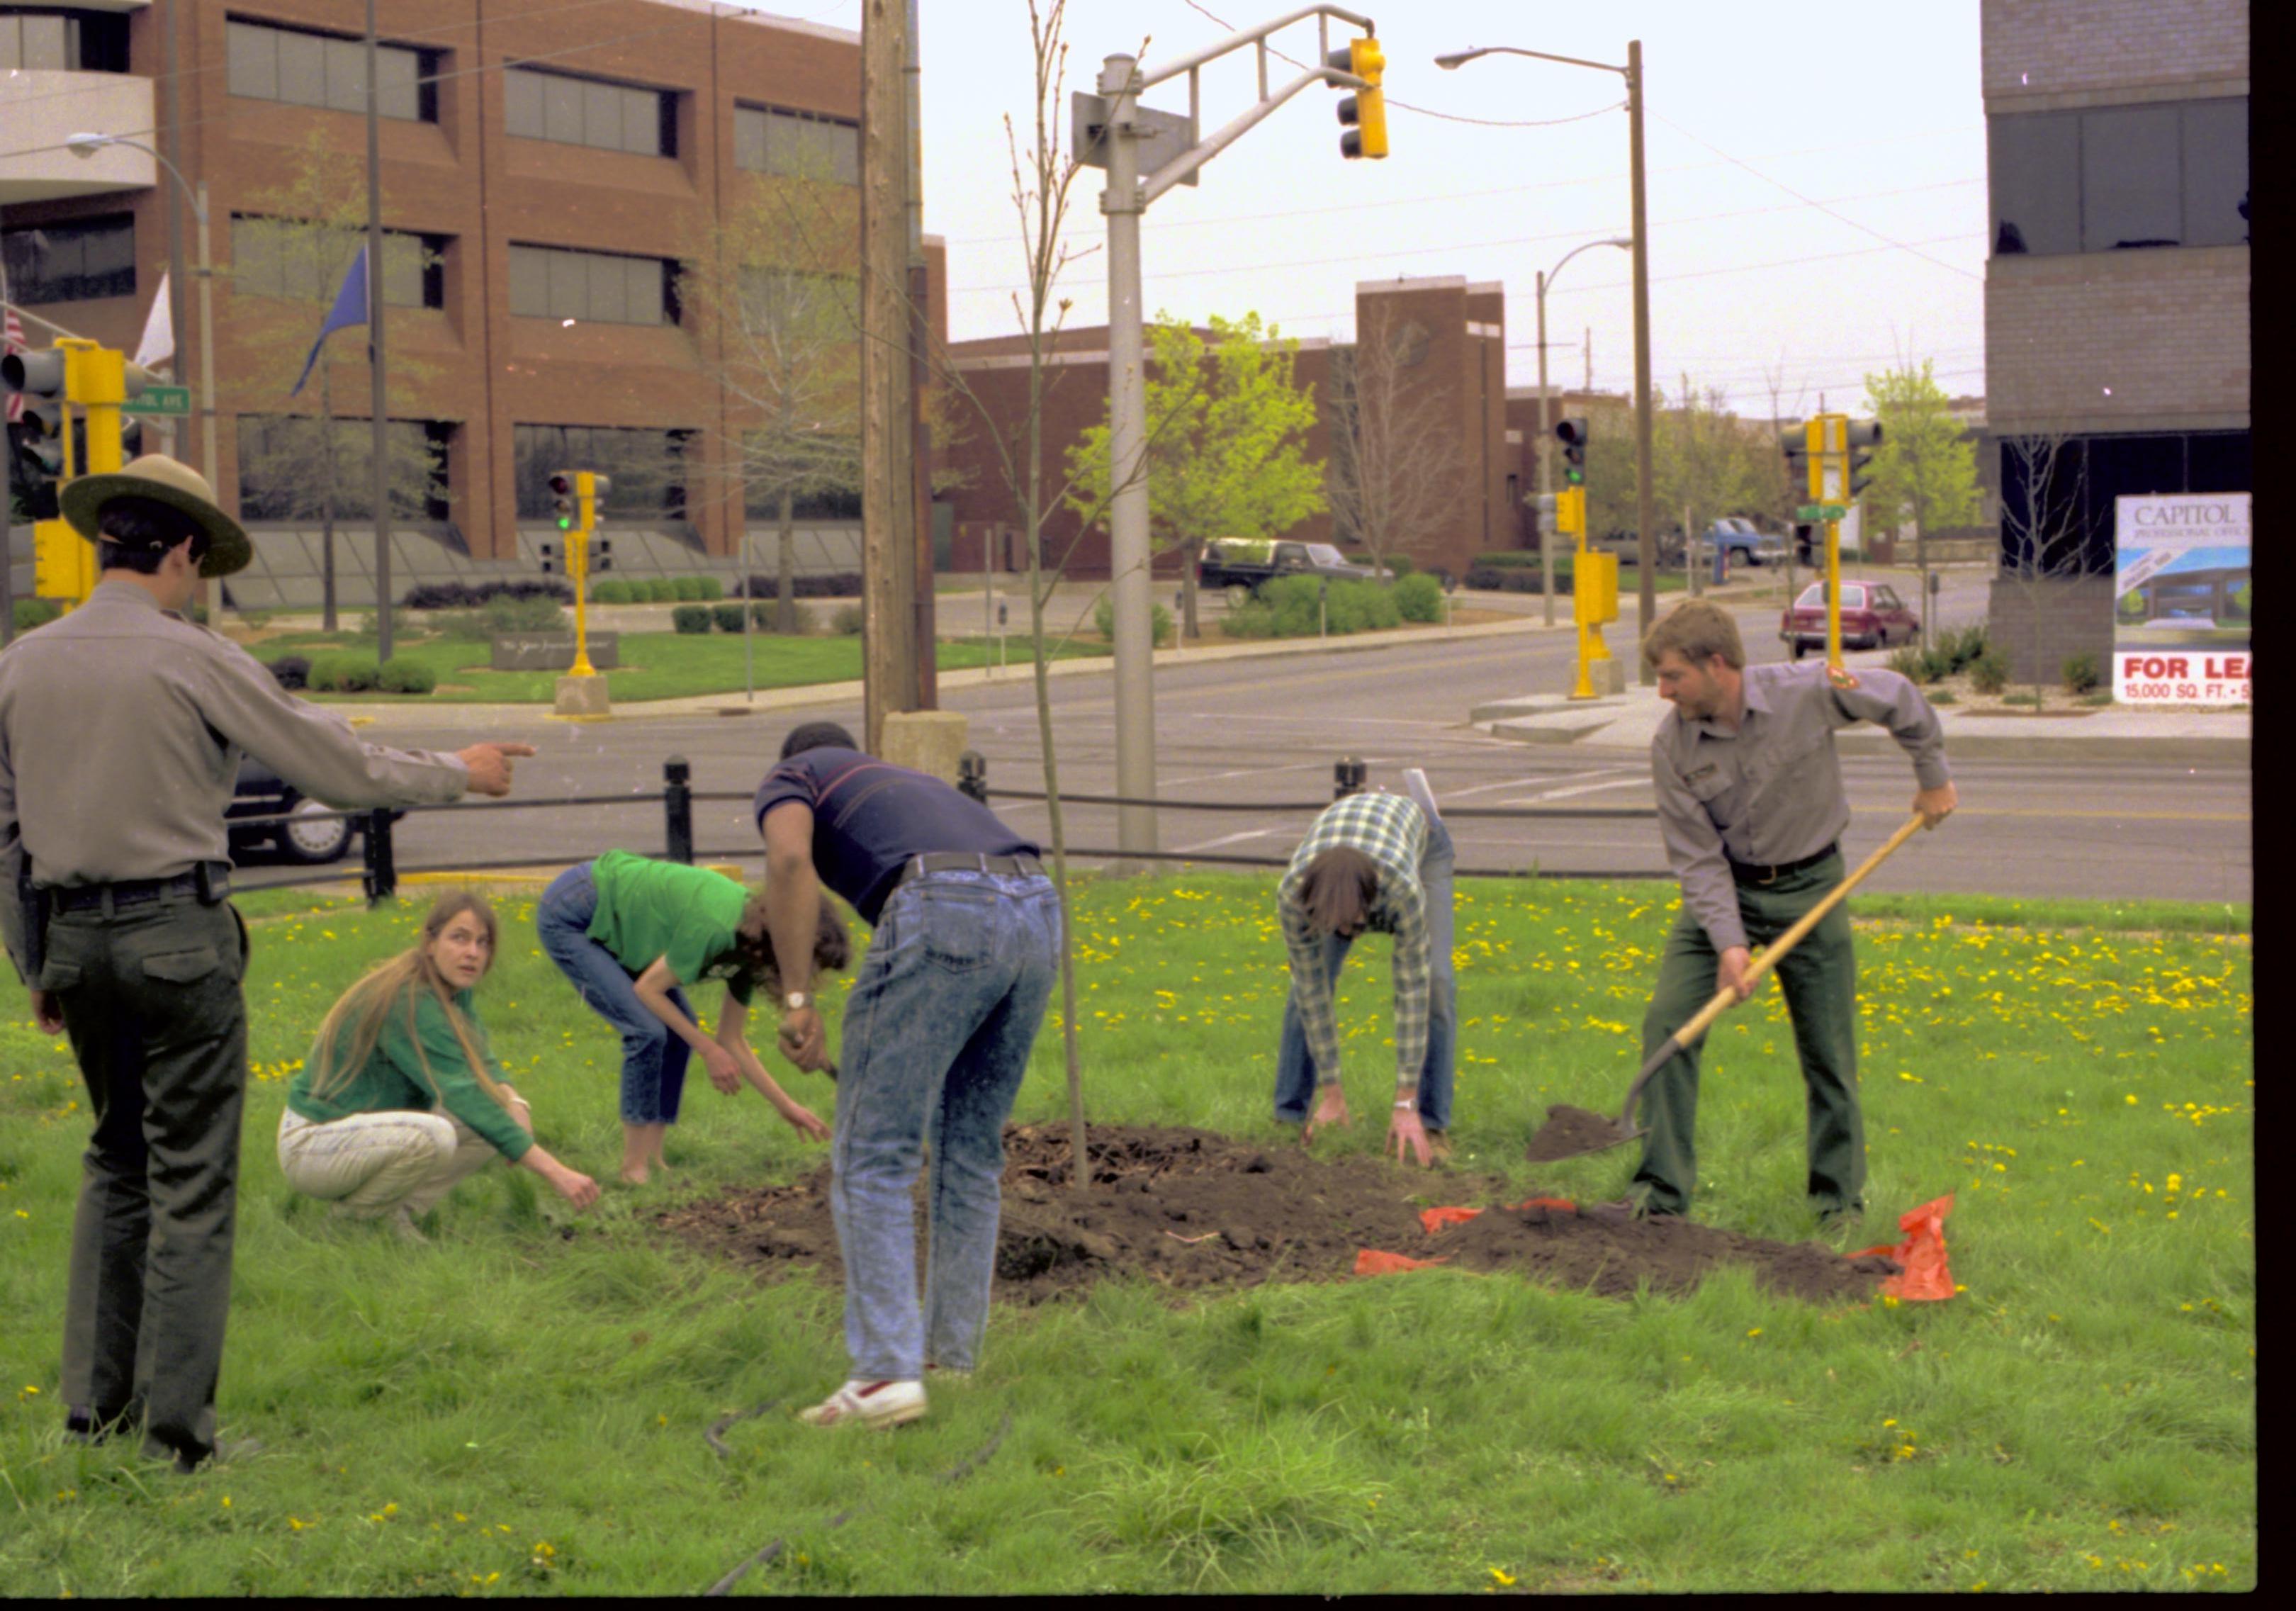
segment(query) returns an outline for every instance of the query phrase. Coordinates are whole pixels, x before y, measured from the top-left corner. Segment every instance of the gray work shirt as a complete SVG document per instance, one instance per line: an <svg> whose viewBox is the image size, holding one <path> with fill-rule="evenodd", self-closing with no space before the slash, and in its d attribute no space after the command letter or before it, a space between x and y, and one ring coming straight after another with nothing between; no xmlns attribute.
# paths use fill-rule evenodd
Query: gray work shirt
<svg viewBox="0 0 2296 1611"><path fill-rule="evenodd" d="M1743 712L1734 731L1711 719L1685 721L1676 709L1663 715L1652 739L1652 767L1661 836L1687 905L1718 950L1747 945L1729 863L1771 867L1814 856L1839 839L1850 818L1833 738L1834 730L1866 719L1886 727L1912 758L1919 787L1934 789L1950 780L1938 716L1909 678L1885 670L1860 669L1837 683L1821 663L1749 666L1743 672Z"/></svg>
<svg viewBox="0 0 2296 1611"><path fill-rule="evenodd" d="M0 654L0 933L20 974L25 956L18 870L29 854L37 884L70 886L173 876L229 856L226 819L243 752L254 755L305 793L338 808L451 801L466 791L468 769L455 756L363 744L340 715L287 695L265 667L240 647L161 607L148 590L131 581L105 581L79 609L19 637Z"/></svg>

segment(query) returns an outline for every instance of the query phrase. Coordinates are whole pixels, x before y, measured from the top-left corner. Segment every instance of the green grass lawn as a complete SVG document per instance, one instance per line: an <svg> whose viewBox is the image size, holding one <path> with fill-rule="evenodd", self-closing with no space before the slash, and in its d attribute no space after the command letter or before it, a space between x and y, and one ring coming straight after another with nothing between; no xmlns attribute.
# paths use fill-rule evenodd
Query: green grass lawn
<svg viewBox="0 0 2296 1611"><path fill-rule="evenodd" d="M0 1583L20 1594L685 1593L703 1589L775 1537L789 1543L744 1593L2247 1589L2258 1582L2251 953L2241 912L1891 896L1860 924L1862 1065L1871 1158L1866 1242L1892 1240L1894 1215L1950 1190L1955 1300L1818 1310L1721 1278L1687 1299L1620 1302L1448 1270L1173 1302L1146 1285L1104 1286L1083 1301L995 1314L982 1373L899 1434L817 1434L775 1413L734 1426L721 1461L701 1433L729 1411L816 1398L842 1375L839 1295L804 1278L767 1286L666 1245L649 1214L723 1185L787 1181L821 1159L753 1097L722 1099L697 1078L669 1152L676 1177L574 1219L526 1172L494 1169L461 1188L412 1250L289 1194L272 1147L286 1080L327 1003L362 968L407 942L419 903L369 913L282 892L254 895L253 1030L236 1284L221 1397L226 1431L264 1438L262 1457L185 1481L62 1441L56 1356L70 1221L86 1117L68 1055L34 1030L12 982L0 1003ZM1532 1171L1514 1161L1547 1103L1615 1104L1635 1070L1636 1026L1675 901L1664 885L1467 881L1460 895L1459 1168L1579 1196L1615 1196L1632 1173L1632 1149ZM1285 977L1266 881L1205 875L1079 886L1080 1023L1092 1112L1103 1121L1192 1124L1282 1143L1268 1097ZM1801 1098L1784 1007L1767 991L1709 1038L1697 1216L1764 1237L1809 1235L1801 1199ZM506 944L480 999L495 1040L560 1156L609 1179L618 1153L617 1043L536 949L530 889L503 900ZM1374 1153L1386 1076L1386 945L1369 941L1341 990L1357 1125L1318 1147ZM1015 1117L1064 1114L1058 1032L1048 1023ZM939 1482L1011 1417L995 1458L957 1484ZM826 1116L834 1088L791 1074L791 1088Z"/></svg>
<svg viewBox="0 0 2296 1611"><path fill-rule="evenodd" d="M622 633L618 646L623 665L604 674L616 701L641 701L739 692L744 686L744 647L741 634ZM329 703L423 699L432 703L552 703L558 672L489 670L490 647L485 641L431 637L396 640L395 653L431 667L440 686L430 695L315 694L309 696ZM770 688L859 679L864 673L861 639L856 637L788 637L758 632L752 640L756 686ZM375 639L348 634L309 633L279 637L252 646L250 653L267 663L289 653L311 658L328 653L374 653ZM945 638L939 645L939 666L943 671L980 667L996 659L993 640ZM1106 652L1104 647L1065 643L1054 647L1056 659ZM1025 665L1029 650L1024 640L1007 640L1007 664Z"/></svg>

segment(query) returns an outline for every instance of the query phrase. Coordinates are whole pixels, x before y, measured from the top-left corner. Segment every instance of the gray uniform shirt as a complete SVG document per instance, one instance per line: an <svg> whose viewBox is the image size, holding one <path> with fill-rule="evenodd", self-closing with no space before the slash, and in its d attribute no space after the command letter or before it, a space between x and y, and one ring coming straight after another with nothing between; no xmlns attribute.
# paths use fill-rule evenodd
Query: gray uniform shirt
<svg viewBox="0 0 2296 1611"><path fill-rule="evenodd" d="M242 754L250 752L304 793L338 808L453 801L466 791L468 769L454 755L396 750L359 741L341 716L285 694L267 670L240 647L161 607L145 588L127 581L102 582L84 606L17 639L0 653L0 935L21 974L24 957L18 870L29 854L37 883L66 886L175 876L201 862L228 859L226 820Z"/></svg>
<svg viewBox="0 0 2296 1611"><path fill-rule="evenodd" d="M1823 663L1752 665L1743 672L1743 713L1734 732L1713 720L1685 721L1675 709L1663 715L1652 739L1652 766L1661 838L1688 906L1718 951L1747 945L1729 862L1768 867L1812 857L1840 838L1850 818L1833 738L1834 730L1865 719L1885 727L1913 759L1918 785L1928 790L1949 781L1940 725L1931 707L1908 678L1886 670L1859 669L1846 686L1832 680Z"/></svg>

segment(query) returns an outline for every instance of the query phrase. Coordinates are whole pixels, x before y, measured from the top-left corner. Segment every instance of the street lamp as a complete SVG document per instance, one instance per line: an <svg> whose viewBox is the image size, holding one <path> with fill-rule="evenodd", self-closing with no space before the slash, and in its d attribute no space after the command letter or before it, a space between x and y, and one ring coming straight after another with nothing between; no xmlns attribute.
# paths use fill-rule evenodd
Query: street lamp
<svg viewBox="0 0 2296 1611"><path fill-rule="evenodd" d="M1645 200L1642 57L1640 40L1629 41L1625 66L1509 46L1482 47L1436 56L1437 66L1451 70L1487 54L1505 53L1620 73L1625 80L1629 119L1638 494L1638 636L1647 636L1655 615L1655 523L1652 478L1652 428L1649 338L1648 251ZM1637 654L1641 682L1646 685L1654 681L1654 670Z"/></svg>
<svg viewBox="0 0 2296 1611"><path fill-rule="evenodd" d="M1587 242L1564 255L1552 271L1539 273L1537 282L1538 350L1539 407L1538 433L1538 491L1542 497L1551 491L1551 460L1553 432L1548 411L1547 345L1545 308L1546 292L1564 265L1581 251L1603 245L1632 251L1634 242L1627 237ZM1545 625L1554 624L1552 532L1543 522L1540 530L1542 589Z"/></svg>
<svg viewBox="0 0 2296 1611"><path fill-rule="evenodd" d="M141 151L159 162L184 191L199 224L200 393L202 430L202 469L211 491L217 488L212 326L212 284L209 221L206 181L193 185L169 160L149 144L129 137L82 131L68 136L67 149L81 159L90 158L107 147L119 146Z"/></svg>

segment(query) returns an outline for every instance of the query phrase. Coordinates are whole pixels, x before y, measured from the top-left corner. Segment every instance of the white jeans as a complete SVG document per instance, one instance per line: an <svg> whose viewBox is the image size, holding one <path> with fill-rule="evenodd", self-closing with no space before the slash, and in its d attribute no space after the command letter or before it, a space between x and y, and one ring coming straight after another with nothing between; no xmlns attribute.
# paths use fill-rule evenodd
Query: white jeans
<svg viewBox="0 0 2296 1611"><path fill-rule="evenodd" d="M415 1215L429 1212L458 1183L501 1155L491 1143L449 1114L393 1110L355 1114L327 1122L312 1122L289 1109L283 1112L277 1143L281 1169L291 1188L322 1200L335 1201L355 1217L373 1218L403 1207ZM513 1113L524 1122L527 1105L512 1094Z"/></svg>

